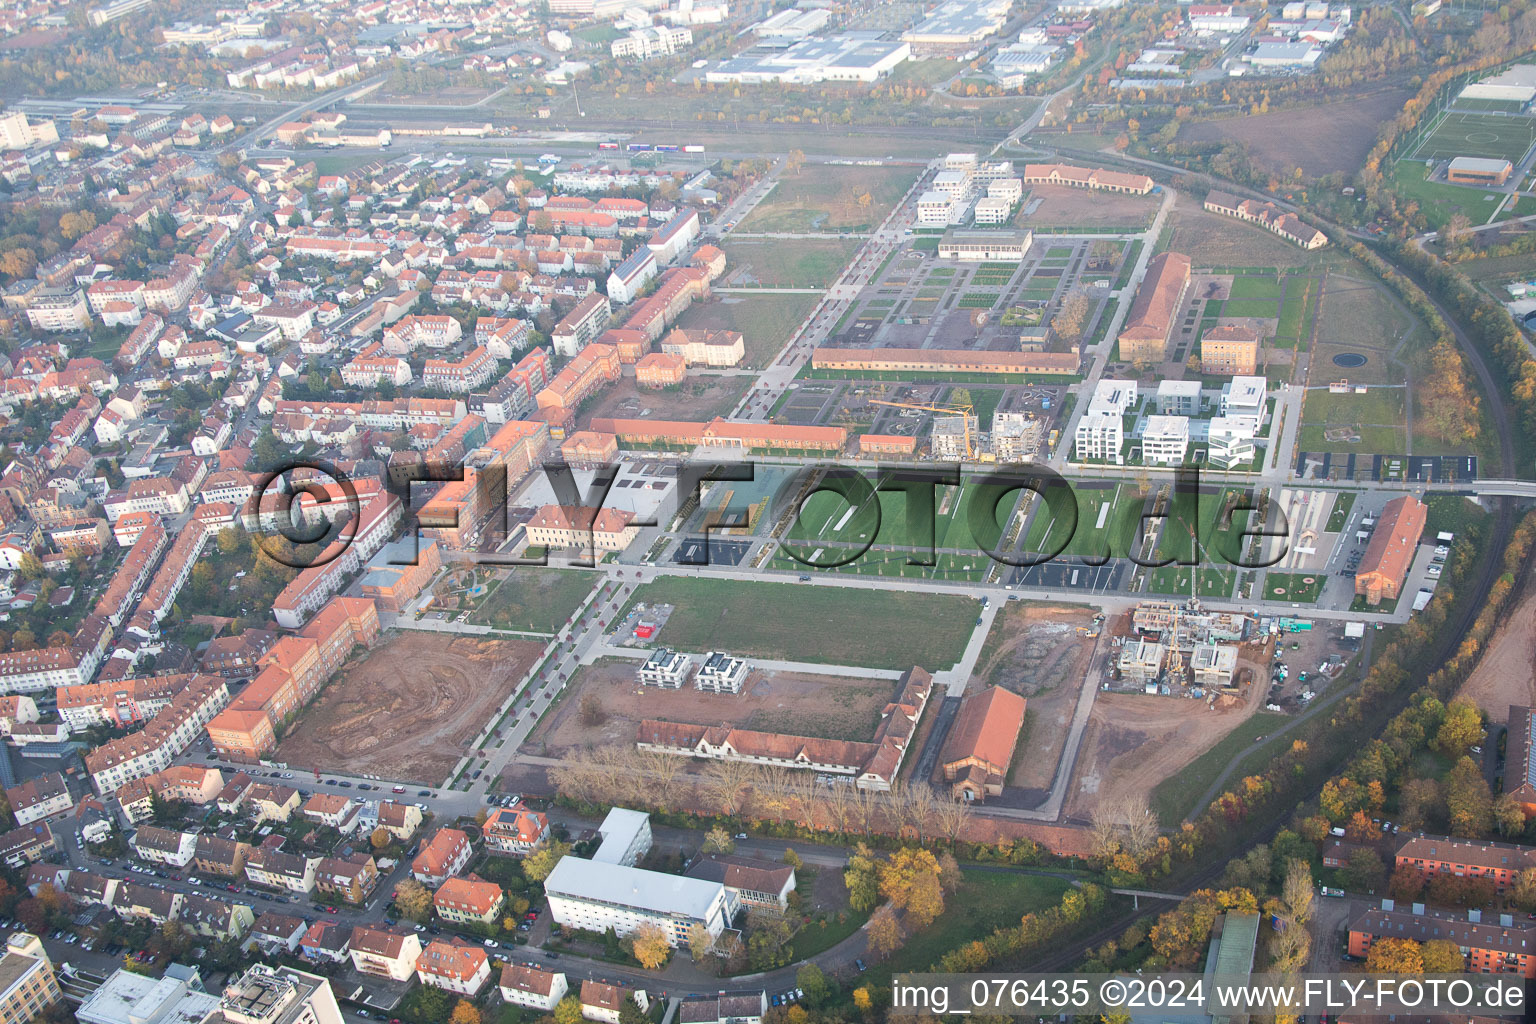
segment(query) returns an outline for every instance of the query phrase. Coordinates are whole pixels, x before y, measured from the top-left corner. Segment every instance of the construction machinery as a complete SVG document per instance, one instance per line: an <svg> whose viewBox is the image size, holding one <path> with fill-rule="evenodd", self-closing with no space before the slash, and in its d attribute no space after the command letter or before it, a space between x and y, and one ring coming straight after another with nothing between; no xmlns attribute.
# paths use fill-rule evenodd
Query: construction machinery
<svg viewBox="0 0 1536 1024"><path fill-rule="evenodd" d="M975 460L982 457L975 442L975 431L971 428L974 417L974 406L969 404L955 405L944 405L900 402L878 399L870 399L868 404L935 413L941 413L960 416L963 424L963 436L964 452L966 460Z"/></svg>

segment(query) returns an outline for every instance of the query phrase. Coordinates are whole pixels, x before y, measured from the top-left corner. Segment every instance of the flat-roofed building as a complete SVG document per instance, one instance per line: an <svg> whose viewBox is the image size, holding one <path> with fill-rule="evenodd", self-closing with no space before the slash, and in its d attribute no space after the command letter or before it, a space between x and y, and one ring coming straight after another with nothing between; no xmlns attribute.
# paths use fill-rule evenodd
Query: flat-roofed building
<svg viewBox="0 0 1536 1024"><path fill-rule="evenodd" d="M733 657L721 652L712 651L707 653L694 676L694 688L703 692L739 694L749 672L749 666L745 659Z"/></svg>
<svg viewBox="0 0 1536 1024"><path fill-rule="evenodd" d="M946 232L939 242L938 257L965 262L1021 262L1032 243L1033 233L1028 229L1002 230L977 230L953 229Z"/></svg>
<svg viewBox="0 0 1536 1024"><path fill-rule="evenodd" d="M1185 416L1152 415L1146 418L1141 439L1143 463L1147 465L1170 466L1180 465L1185 461L1189 445L1189 418Z"/></svg>
<svg viewBox="0 0 1536 1024"><path fill-rule="evenodd" d="M1159 382L1154 399L1157 414L1183 416L1198 416L1201 410L1201 382L1197 380L1164 380Z"/></svg>
<svg viewBox="0 0 1536 1024"><path fill-rule="evenodd" d="M1209 689L1226 689L1231 687L1237 660L1237 648L1226 644L1197 644L1193 649L1190 659L1190 663L1194 685Z"/></svg>
<svg viewBox="0 0 1536 1024"><path fill-rule="evenodd" d="M641 666L638 672L639 680L642 684L660 688L679 689L687 682L692 670L692 659L686 654L665 648L657 648Z"/></svg>
<svg viewBox="0 0 1536 1024"><path fill-rule="evenodd" d="M1509 160L1459 156L1449 162L1446 175L1448 182L1481 186L1504 186L1514 168Z"/></svg>
<svg viewBox="0 0 1536 1024"><path fill-rule="evenodd" d="M1166 650L1163 644L1143 639L1138 639L1127 643L1122 647L1117 666L1123 678L1135 684L1145 684L1155 681L1161 674Z"/></svg>
<svg viewBox="0 0 1536 1024"><path fill-rule="evenodd" d="M1209 421L1207 439L1207 463L1217 468L1227 470L1250 464L1257 453L1251 424L1247 420L1217 415Z"/></svg>

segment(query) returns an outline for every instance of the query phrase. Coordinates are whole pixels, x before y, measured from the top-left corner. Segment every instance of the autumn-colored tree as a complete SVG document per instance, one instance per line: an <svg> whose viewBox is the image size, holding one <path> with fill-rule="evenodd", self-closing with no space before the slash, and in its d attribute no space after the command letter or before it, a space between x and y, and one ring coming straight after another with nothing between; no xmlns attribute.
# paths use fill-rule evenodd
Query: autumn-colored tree
<svg viewBox="0 0 1536 1024"><path fill-rule="evenodd" d="M556 1024L581 1024L584 1020L580 999L574 995L566 995L556 1006L553 1012L553 1018Z"/></svg>
<svg viewBox="0 0 1536 1024"><path fill-rule="evenodd" d="M401 914L416 921L423 922L427 920L433 905L433 894L426 886L414 879L406 878L396 885L394 893L394 901Z"/></svg>
<svg viewBox="0 0 1536 1024"><path fill-rule="evenodd" d="M481 1024L481 1014L478 1008L472 1003L464 999L460 999L454 1007L450 1020L452 1024Z"/></svg>
<svg viewBox="0 0 1536 1024"><path fill-rule="evenodd" d="M647 969L657 970L666 963L671 954L671 946L666 934L660 926L648 923L640 926L630 936L633 946L635 958Z"/></svg>
<svg viewBox="0 0 1536 1024"><path fill-rule="evenodd" d="M1423 943L1420 951L1424 973L1431 974L1461 973L1465 968L1466 963L1457 945L1453 942L1441 939L1434 939Z"/></svg>
<svg viewBox="0 0 1536 1024"><path fill-rule="evenodd" d="M706 836L702 848L707 852L730 854L735 850L735 843L732 833L723 826L714 826Z"/></svg>
<svg viewBox="0 0 1536 1024"><path fill-rule="evenodd" d="M901 947L904 937L902 929L893 910L888 906L882 906L871 917L866 927L867 935L867 947L871 955L879 959L884 959Z"/></svg>
<svg viewBox="0 0 1536 1024"><path fill-rule="evenodd" d="M687 935L687 941L690 953L695 963L703 963L713 947L713 939L709 932L701 924L695 923L690 928Z"/></svg>
<svg viewBox="0 0 1536 1024"><path fill-rule="evenodd" d="M550 840L523 861L523 869L525 877L534 882L542 882L547 878L561 858L570 852L570 845L556 840Z"/></svg>
<svg viewBox="0 0 1536 1024"><path fill-rule="evenodd" d="M1476 839L1483 836L1490 830L1492 819L1492 795L1480 768L1470 757L1463 756L1452 768L1446 780L1446 800L1450 835Z"/></svg>
<svg viewBox="0 0 1536 1024"><path fill-rule="evenodd" d="M941 914L944 908L943 889L939 879L939 866L933 852L924 849L905 847L892 852L889 860L879 867L879 893L907 913L907 918L915 928L924 928Z"/></svg>
<svg viewBox="0 0 1536 1024"><path fill-rule="evenodd" d="M392 833L386 828L380 827L373 830L370 836L370 844L375 851L379 851L388 846L392 838Z"/></svg>
<svg viewBox="0 0 1536 1024"><path fill-rule="evenodd" d="M870 988L867 986L861 986L852 992L852 997L854 1005L862 1013L867 1015L873 1006L873 1000Z"/></svg>
<svg viewBox="0 0 1536 1024"><path fill-rule="evenodd" d="M1458 758L1466 754L1472 746L1478 743L1482 736L1481 711L1474 702L1457 698L1448 705L1440 727L1436 734L1434 745L1443 754L1448 757Z"/></svg>
<svg viewBox="0 0 1536 1024"><path fill-rule="evenodd" d="M1346 834L1352 840L1358 842L1367 842L1381 839L1381 828L1362 810L1358 810L1353 813L1346 825Z"/></svg>
<svg viewBox="0 0 1536 1024"><path fill-rule="evenodd" d="M857 911L867 910L874 906L878 899L879 891L874 857L868 847L860 843L851 857L844 872L844 879L848 892L851 907Z"/></svg>
<svg viewBox="0 0 1536 1024"><path fill-rule="evenodd" d="M796 870L800 870L803 866L803 861L793 848L786 847L781 858L782 863Z"/></svg>
<svg viewBox="0 0 1536 1024"><path fill-rule="evenodd" d="M1366 961L1366 970L1371 973L1384 974L1424 974L1424 963L1419 942L1410 939L1382 937L1373 942Z"/></svg>

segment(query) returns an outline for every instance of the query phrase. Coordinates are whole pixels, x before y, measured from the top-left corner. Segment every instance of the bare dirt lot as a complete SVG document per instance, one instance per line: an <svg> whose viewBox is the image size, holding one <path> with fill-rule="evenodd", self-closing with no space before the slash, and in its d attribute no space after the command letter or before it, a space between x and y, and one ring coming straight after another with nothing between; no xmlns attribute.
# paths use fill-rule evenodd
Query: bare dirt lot
<svg viewBox="0 0 1536 1024"><path fill-rule="evenodd" d="M304 768L332 769L440 784L493 713L536 659L543 645L535 642L453 636L407 630L372 652L362 661L348 667L300 717L297 725L278 747L277 759Z"/></svg>
<svg viewBox="0 0 1536 1024"><path fill-rule="evenodd" d="M1044 789L1050 788L1095 643L1078 631L1092 622L1092 609L1081 606L1020 602L1007 602L1002 613L997 616L969 685L975 689L996 684L1027 697L1025 729L1017 748L1019 752L1007 783L1011 788Z"/></svg>
<svg viewBox="0 0 1536 1024"><path fill-rule="evenodd" d="M1529 587L1518 605L1492 639L1491 644L1472 675L1461 688L1457 696L1473 700L1496 722L1504 722L1511 705L1526 706L1536 704L1536 587Z"/></svg>
<svg viewBox="0 0 1536 1024"><path fill-rule="evenodd" d="M693 689L667 690L639 686L636 676L639 661L611 657L582 669L555 710L546 716L524 748L554 757L580 748L633 743L639 722L646 718L712 725L727 723L743 728L833 739L867 741L873 736L881 711L895 693L895 681L753 670L740 695L702 693ZM580 722L580 704L589 693L599 698L604 718L592 726Z"/></svg>
<svg viewBox="0 0 1536 1024"><path fill-rule="evenodd" d="M626 377L601 394L589 408L593 417L647 418L706 421L714 417L729 414L753 380L748 377L725 377L693 376L674 388L659 389L639 388L632 378Z"/></svg>
<svg viewBox="0 0 1536 1024"><path fill-rule="evenodd" d="M1157 210L1159 200L1151 196L1135 196L1055 185L1031 185L1015 223L1022 227L1119 226L1140 228L1146 225Z"/></svg>
<svg viewBox="0 0 1536 1024"><path fill-rule="evenodd" d="M1068 791L1067 814L1073 818L1088 818L1101 801L1109 797L1149 798L1157 784L1178 773L1260 709L1267 688L1249 685L1242 697L1218 696L1213 710L1204 700L1106 692L1097 695L1077 758L1073 782ZM1239 650L1239 669L1269 662L1267 651L1244 644Z"/></svg>
<svg viewBox="0 0 1536 1024"><path fill-rule="evenodd" d="M1413 90L1390 86L1374 89L1334 103L1302 107L1263 114L1187 123L1178 131L1177 142L1241 142L1248 146L1256 161L1279 173L1289 173L1299 164L1309 177L1356 170L1373 144L1380 125L1393 119Z"/></svg>

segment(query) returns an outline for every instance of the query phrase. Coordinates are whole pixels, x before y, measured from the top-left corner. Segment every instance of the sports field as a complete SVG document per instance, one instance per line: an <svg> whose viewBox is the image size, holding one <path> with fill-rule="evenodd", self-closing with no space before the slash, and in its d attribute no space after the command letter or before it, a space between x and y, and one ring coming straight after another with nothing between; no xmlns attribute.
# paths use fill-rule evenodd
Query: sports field
<svg viewBox="0 0 1536 1024"><path fill-rule="evenodd" d="M1516 164L1536 140L1536 119L1527 116L1447 111L1421 140L1408 159L1429 160L1444 160L1462 156L1506 159Z"/></svg>
<svg viewBox="0 0 1536 1024"><path fill-rule="evenodd" d="M1321 572L1309 573L1287 573L1271 571L1266 574L1264 587L1261 597L1266 600L1312 603L1318 599L1327 580L1327 575Z"/></svg>

